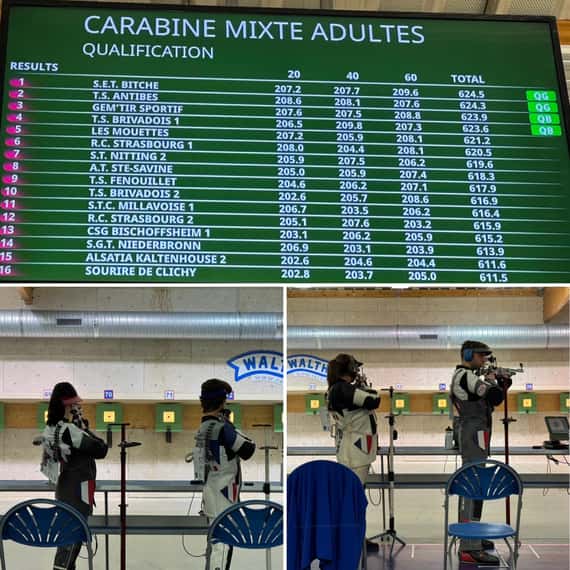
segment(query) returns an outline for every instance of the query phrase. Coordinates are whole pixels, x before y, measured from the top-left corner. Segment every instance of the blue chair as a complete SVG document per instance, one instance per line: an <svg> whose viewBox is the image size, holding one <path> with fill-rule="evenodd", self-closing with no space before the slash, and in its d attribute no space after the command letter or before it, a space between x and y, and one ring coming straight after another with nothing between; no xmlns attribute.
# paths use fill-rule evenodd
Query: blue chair
<svg viewBox="0 0 570 570"><path fill-rule="evenodd" d="M234 504L217 516L210 525L207 537L206 564L206 570L210 570L210 562L213 544L220 543L231 547L250 549L267 549L283 545L283 509L281 505L270 501L262 500L249 500Z"/></svg>
<svg viewBox="0 0 570 570"><path fill-rule="evenodd" d="M18 504L11 508L0 520L0 560L2 570L6 570L3 540L12 540L20 544L37 547L48 548L67 546L81 542L87 545L89 570L93 570L93 552L91 546L91 533L83 516L74 508L62 502L48 499L32 499ZM49 505L49 507L39 507L35 505Z"/></svg>
<svg viewBox="0 0 570 570"><path fill-rule="evenodd" d="M503 539L507 545L510 553L509 568L515 570L518 558L520 520L522 507L523 485L521 479L514 469L504 463L492 460L483 460L468 463L456 471L450 478L447 484L445 494L445 505L444 570L447 570L447 563L451 556L452 548L458 539L469 539L482 540ZM516 521L516 527L501 523L471 522L449 524L449 500L452 495L469 499L486 501L504 499L513 495L518 495ZM450 535L452 539L448 545ZM508 541L509 537L513 544Z"/></svg>

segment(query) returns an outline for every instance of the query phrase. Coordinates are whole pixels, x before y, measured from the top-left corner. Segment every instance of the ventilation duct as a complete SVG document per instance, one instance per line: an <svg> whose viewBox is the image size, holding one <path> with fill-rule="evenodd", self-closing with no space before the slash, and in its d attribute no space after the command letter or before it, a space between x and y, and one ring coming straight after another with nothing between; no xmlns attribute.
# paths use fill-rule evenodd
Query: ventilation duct
<svg viewBox="0 0 570 570"><path fill-rule="evenodd" d="M521 326L501 325L487 326L350 326L346 327L318 326L292 326L288 328L288 349L332 349L336 350L369 349L415 350L420 349L439 350L456 349L466 340L477 340L485 342L495 349L535 349L568 348L570 340L569 326L535 325Z"/></svg>
<svg viewBox="0 0 570 570"><path fill-rule="evenodd" d="M0 311L0 337L54 337L77 338L129 338L214 339L229 340L252 339L282 339L282 313L190 313L174 312L170 313L150 312L92 312L15 310L13 311Z"/></svg>

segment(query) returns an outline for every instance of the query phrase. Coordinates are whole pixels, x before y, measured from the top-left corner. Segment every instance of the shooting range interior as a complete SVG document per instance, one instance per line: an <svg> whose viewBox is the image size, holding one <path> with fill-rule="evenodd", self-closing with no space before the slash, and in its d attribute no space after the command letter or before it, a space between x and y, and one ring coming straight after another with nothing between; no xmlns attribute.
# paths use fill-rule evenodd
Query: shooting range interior
<svg viewBox="0 0 570 570"><path fill-rule="evenodd" d="M569 504L568 499L568 449L534 449L550 439L546 416L562 417L557 429L562 429L568 413L569 347L569 288L526 288L370 289L289 289L287 308L288 341L287 416L287 472L315 458L335 461L334 439L322 426L321 409L326 406L327 362L340 353L354 354L373 389L394 388L395 440L395 530L408 544L391 560L384 549L368 555L368 568L441 568L443 527L443 482L462 464L456 450L445 450L446 428L451 427L449 389L455 366L461 363L460 348L464 340L482 341L491 347L500 367L525 370L513 375L508 400L510 464L518 473L538 478L524 489L519 568L565 568L568 563ZM377 485L382 468L387 474L389 392L380 390L381 403L377 412L380 455L373 463L368 482L367 536L376 536L388 528L388 493ZM491 458L505 462L504 404L495 408L492 421ZM482 520L505 522L505 501L485 502Z"/></svg>
<svg viewBox="0 0 570 570"><path fill-rule="evenodd" d="M40 471L41 449L31 444L44 428L49 392L58 381L72 382L83 401L83 411L94 433L105 440L107 432L106 422L128 422L127 440L141 442L141 446L127 449L127 525L133 525L137 516L152 515L152 524L169 528L149 530L147 535L127 534L128 568L181 569L204 564L204 558L192 559L185 551L197 556L205 551L205 530L182 537L175 525L197 517L201 507L201 485L190 485L194 477L193 465L184 460L194 446L194 437L202 416L199 400L201 383L212 377L227 381L234 389L229 406L234 424L258 444L253 458L242 462L242 500L265 498L263 483L270 480L271 500L282 504L282 297L281 288L104 288L40 287L31 289L5 288L0 292L0 370L1 414L0 511L4 512L17 502L32 498L53 498L53 489ZM119 516L120 432L112 432L113 445L104 459L97 460L97 482L95 515ZM53 557L51 549L27 548L7 540L5 547L9 568L48 568ZM95 568L119 568L119 536L109 536L109 567L106 562L106 542L104 534L98 534ZM264 551L236 550L232 559L238 568L264 561ZM282 547L271 549L273 568L282 568ZM78 568L86 567L86 560L79 560ZM269 470L266 474L266 446Z"/></svg>

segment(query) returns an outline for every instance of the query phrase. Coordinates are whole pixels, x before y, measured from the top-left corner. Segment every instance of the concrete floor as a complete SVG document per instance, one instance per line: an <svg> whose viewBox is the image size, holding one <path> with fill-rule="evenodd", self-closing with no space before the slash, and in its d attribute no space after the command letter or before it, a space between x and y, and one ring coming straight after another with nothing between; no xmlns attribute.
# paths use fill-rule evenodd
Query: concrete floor
<svg viewBox="0 0 570 570"><path fill-rule="evenodd" d="M442 557L442 547L438 545L424 544L409 544L399 550L395 549L394 556L390 560L388 547L381 547L379 553L367 556L367 570L442 570L443 566ZM517 570L569 570L569 544L547 545L542 544L538 545L525 544L521 548ZM459 564L456 555L452 559L452 566L448 566L448 570L473 570L478 567L473 565ZM316 560L311 566L311 570L319 570L319 564ZM505 558L507 554L506 548L500 547L499 552ZM487 570L497 570L502 567L494 567L486 566Z"/></svg>
<svg viewBox="0 0 570 570"><path fill-rule="evenodd" d="M551 489L545 494L541 489L527 489L524 494L521 521L521 537L523 541L542 543L568 543L570 532L570 497L565 489ZM397 532L409 543L426 543L441 544L443 540L444 516L443 504L444 500L443 491L404 490L395 492L395 519ZM382 508L373 504L380 500L381 494L376 490L366 492L369 503L367 511L367 537L380 533L383 529ZM505 520L505 501L487 501L483 510L483 520L501 522ZM457 508L453 504L450 510L450 521L453 516L457 517ZM516 502L512 502L511 511L514 519Z"/></svg>
<svg viewBox="0 0 570 570"><path fill-rule="evenodd" d="M127 568L132 570L203 570L205 566L205 558L191 558L182 550L181 537L132 536L128 537ZM5 542L7 570L51 570L55 551L51 549L27 548L9 542ZM255 551L235 550L232 563L232 570L261 570L265 568L265 551ZM110 570L119 570L119 539L112 536L110 554ZM205 540L193 537L185 537L186 548L195 553L203 553L205 548ZM277 548L272 550L272 570L282 570L283 562L283 548ZM95 557L94 564L94 570L105 570L103 540L99 540L99 550ZM77 570L87 570L88 566L86 560L80 560L77 565ZM85 549L80 555L85 556Z"/></svg>
<svg viewBox="0 0 570 570"><path fill-rule="evenodd" d="M395 553L392 560L389 559L389 547L382 548L378 554L367 556L367 570L441 570L443 566L442 558L443 556L442 547L437 545L417 544L408 544L406 547ZM569 544L548 545L528 543L521 546L517 570L569 570ZM453 555L452 566L448 566L448 570L472 570L477 567L473 565L459 564L457 557ZM505 547L500 546L498 550L506 561L508 552ZM488 567L487 569L492 570L497 567Z"/></svg>

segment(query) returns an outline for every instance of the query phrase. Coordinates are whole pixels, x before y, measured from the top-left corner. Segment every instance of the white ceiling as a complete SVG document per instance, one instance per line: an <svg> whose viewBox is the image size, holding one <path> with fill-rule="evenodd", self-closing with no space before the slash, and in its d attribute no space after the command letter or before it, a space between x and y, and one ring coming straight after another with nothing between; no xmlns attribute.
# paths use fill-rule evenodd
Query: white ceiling
<svg viewBox="0 0 570 570"><path fill-rule="evenodd" d="M157 4L173 4L214 6L255 7L304 9L325 9L420 12L443 13L488 14L519 15L548 15L555 16L560 19L570 19L570 0L121 0Z"/></svg>
<svg viewBox="0 0 570 570"><path fill-rule="evenodd" d="M243 6L284 8L333 9L383 11L396 11L450 13L523 15L551 15L563 19L570 19L570 0L179 0L183 3L209 5ZM166 0L149 0L163 3Z"/></svg>

